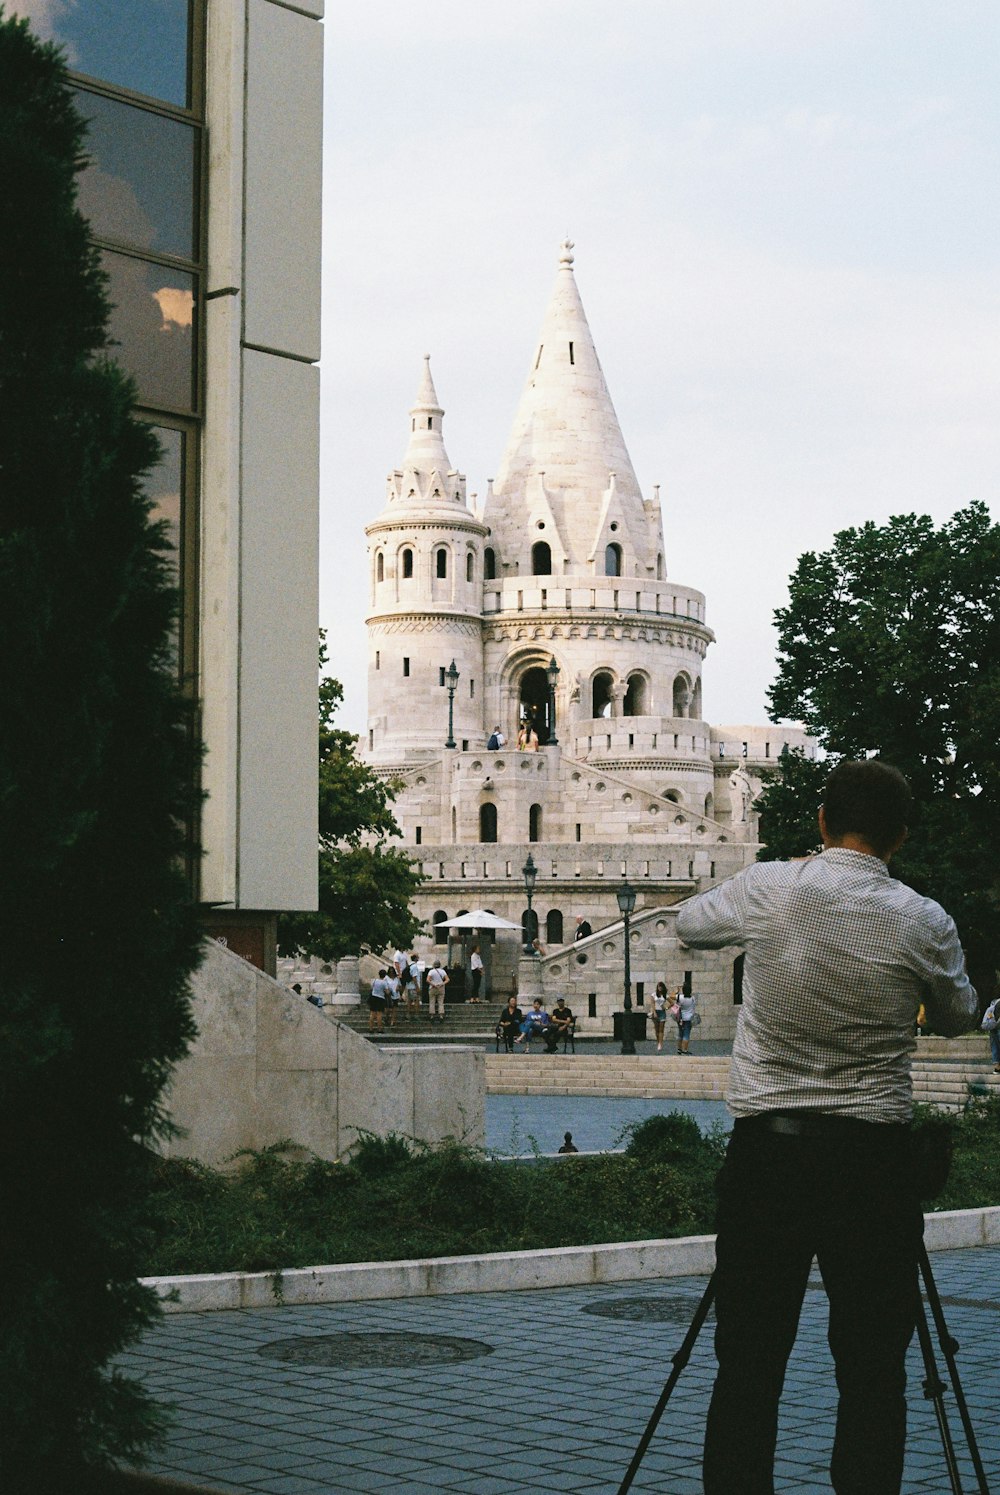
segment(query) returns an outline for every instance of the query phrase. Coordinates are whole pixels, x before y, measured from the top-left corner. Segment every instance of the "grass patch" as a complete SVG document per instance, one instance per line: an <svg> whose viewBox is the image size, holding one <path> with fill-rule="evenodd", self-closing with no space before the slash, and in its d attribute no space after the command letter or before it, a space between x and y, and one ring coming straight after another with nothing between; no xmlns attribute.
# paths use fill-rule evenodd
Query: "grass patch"
<svg viewBox="0 0 1000 1495"><path fill-rule="evenodd" d="M726 1138L719 1128L703 1133L689 1116L672 1111L629 1126L622 1134L624 1153L501 1163L459 1143L430 1148L399 1136L364 1136L350 1162L329 1163L280 1146L242 1155L233 1170L223 1173L186 1160L153 1160L150 1275L227 1271L274 1271L302 1266L548 1248L707 1233L714 1228L714 1180L724 1154ZM954 1150L950 1179L932 1208L953 1209L1000 1203L1000 1099L976 1100L962 1117L917 1108L916 1127L948 1138Z"/></svg>

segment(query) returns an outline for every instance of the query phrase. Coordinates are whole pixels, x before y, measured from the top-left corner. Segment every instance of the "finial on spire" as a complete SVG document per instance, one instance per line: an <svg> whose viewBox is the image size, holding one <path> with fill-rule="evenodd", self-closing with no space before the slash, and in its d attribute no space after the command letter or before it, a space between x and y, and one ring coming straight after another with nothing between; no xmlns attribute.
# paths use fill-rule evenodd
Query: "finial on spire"
<svg viewBox="0 0 1000 1495"><path fill-rule="evenodd" d="M560 247L559 266L570 268L574 262L574 257L572 251L575 247L573 242L567 235Z"/></svg>

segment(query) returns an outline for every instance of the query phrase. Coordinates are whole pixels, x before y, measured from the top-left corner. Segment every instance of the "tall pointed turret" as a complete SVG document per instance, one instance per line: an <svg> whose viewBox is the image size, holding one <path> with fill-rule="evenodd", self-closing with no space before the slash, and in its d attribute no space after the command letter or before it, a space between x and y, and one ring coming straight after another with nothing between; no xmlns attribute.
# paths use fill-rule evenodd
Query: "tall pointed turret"
<svg viewBox="0 0 1000 1495"><path fill-rule="evenodd" d="M542 532L552 551L553 570L561 574L603 572L606 545L613 542L624 547L628 574L656 575L656 538L650 536L649 519L599 360L576 283L572 242L567 239L561 246L556 282L532 360L532 365L484 518L493 530L506 572L531 570L530 549Z"/></svg>
<svg viewBox="0 0 1000 1495"><path fill-rule="evenodd" d="M484 526L466 505L465 477L452 467L442 439L442 412L426 355L415 400L411 408L409 440L403 464L388 475L386 504L378 518L368 526L370 579L368 752L374 761L398 764L413 756L422 759L440 752L447 732L448 704L444 673L453 661L462 685L452 705L456 740L485 742L482 719L483 681L481 624Z"/></svg>
<svg viewBox="0 0 1000 1495"><path fill-rule="evenodd" d="M410 429L408 447L401 467L389 474L387 485L387 506L393 509L459 504L464 508L466 503L465 476L452 468L443 440L443 409L438 400L430 369L430 355L426 353L414 403L410 410Z"/></svg>

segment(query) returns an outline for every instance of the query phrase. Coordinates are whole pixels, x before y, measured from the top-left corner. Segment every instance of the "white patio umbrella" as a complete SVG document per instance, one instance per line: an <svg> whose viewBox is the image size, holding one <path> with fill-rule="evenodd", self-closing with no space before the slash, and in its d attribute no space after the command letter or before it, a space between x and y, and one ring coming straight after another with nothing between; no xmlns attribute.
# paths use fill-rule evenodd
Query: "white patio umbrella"
<svg viewBox="0 0 1000 1495"><path fill-rule="evenodd" d="M454 919L441 921L436 927L451 929L506 929L519 930L521 926L506 920L488 911L480 909L460 916Z"/></svg>

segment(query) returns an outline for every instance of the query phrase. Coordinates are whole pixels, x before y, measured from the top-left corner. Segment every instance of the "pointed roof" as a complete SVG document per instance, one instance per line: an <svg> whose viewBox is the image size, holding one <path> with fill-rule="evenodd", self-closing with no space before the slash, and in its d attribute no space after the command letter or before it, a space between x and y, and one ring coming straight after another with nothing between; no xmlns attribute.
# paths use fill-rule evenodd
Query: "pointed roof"
<svg viewBox="0 0 1000 1495"><path fill-rule="evenodd" d="M435 471L445 474L451 471L451 464L443 443L443 409L438 400L430 369L430 355L426 353L414 405L410 408L411 428L409 443L403 464L403 470L415 470L426 474Z"/></svg>
<svg viewBox="0 0 1000 1495"><path fill-rule="evenodd" d="M612 471L617 475L618 489L639 497L639 488L599 360L576 283L572 242L568 239L561 244L557 276L522 397L495 482L497 493L512 492L534 473L544 472L546 489L592 496L595 520Z"/></svg>

